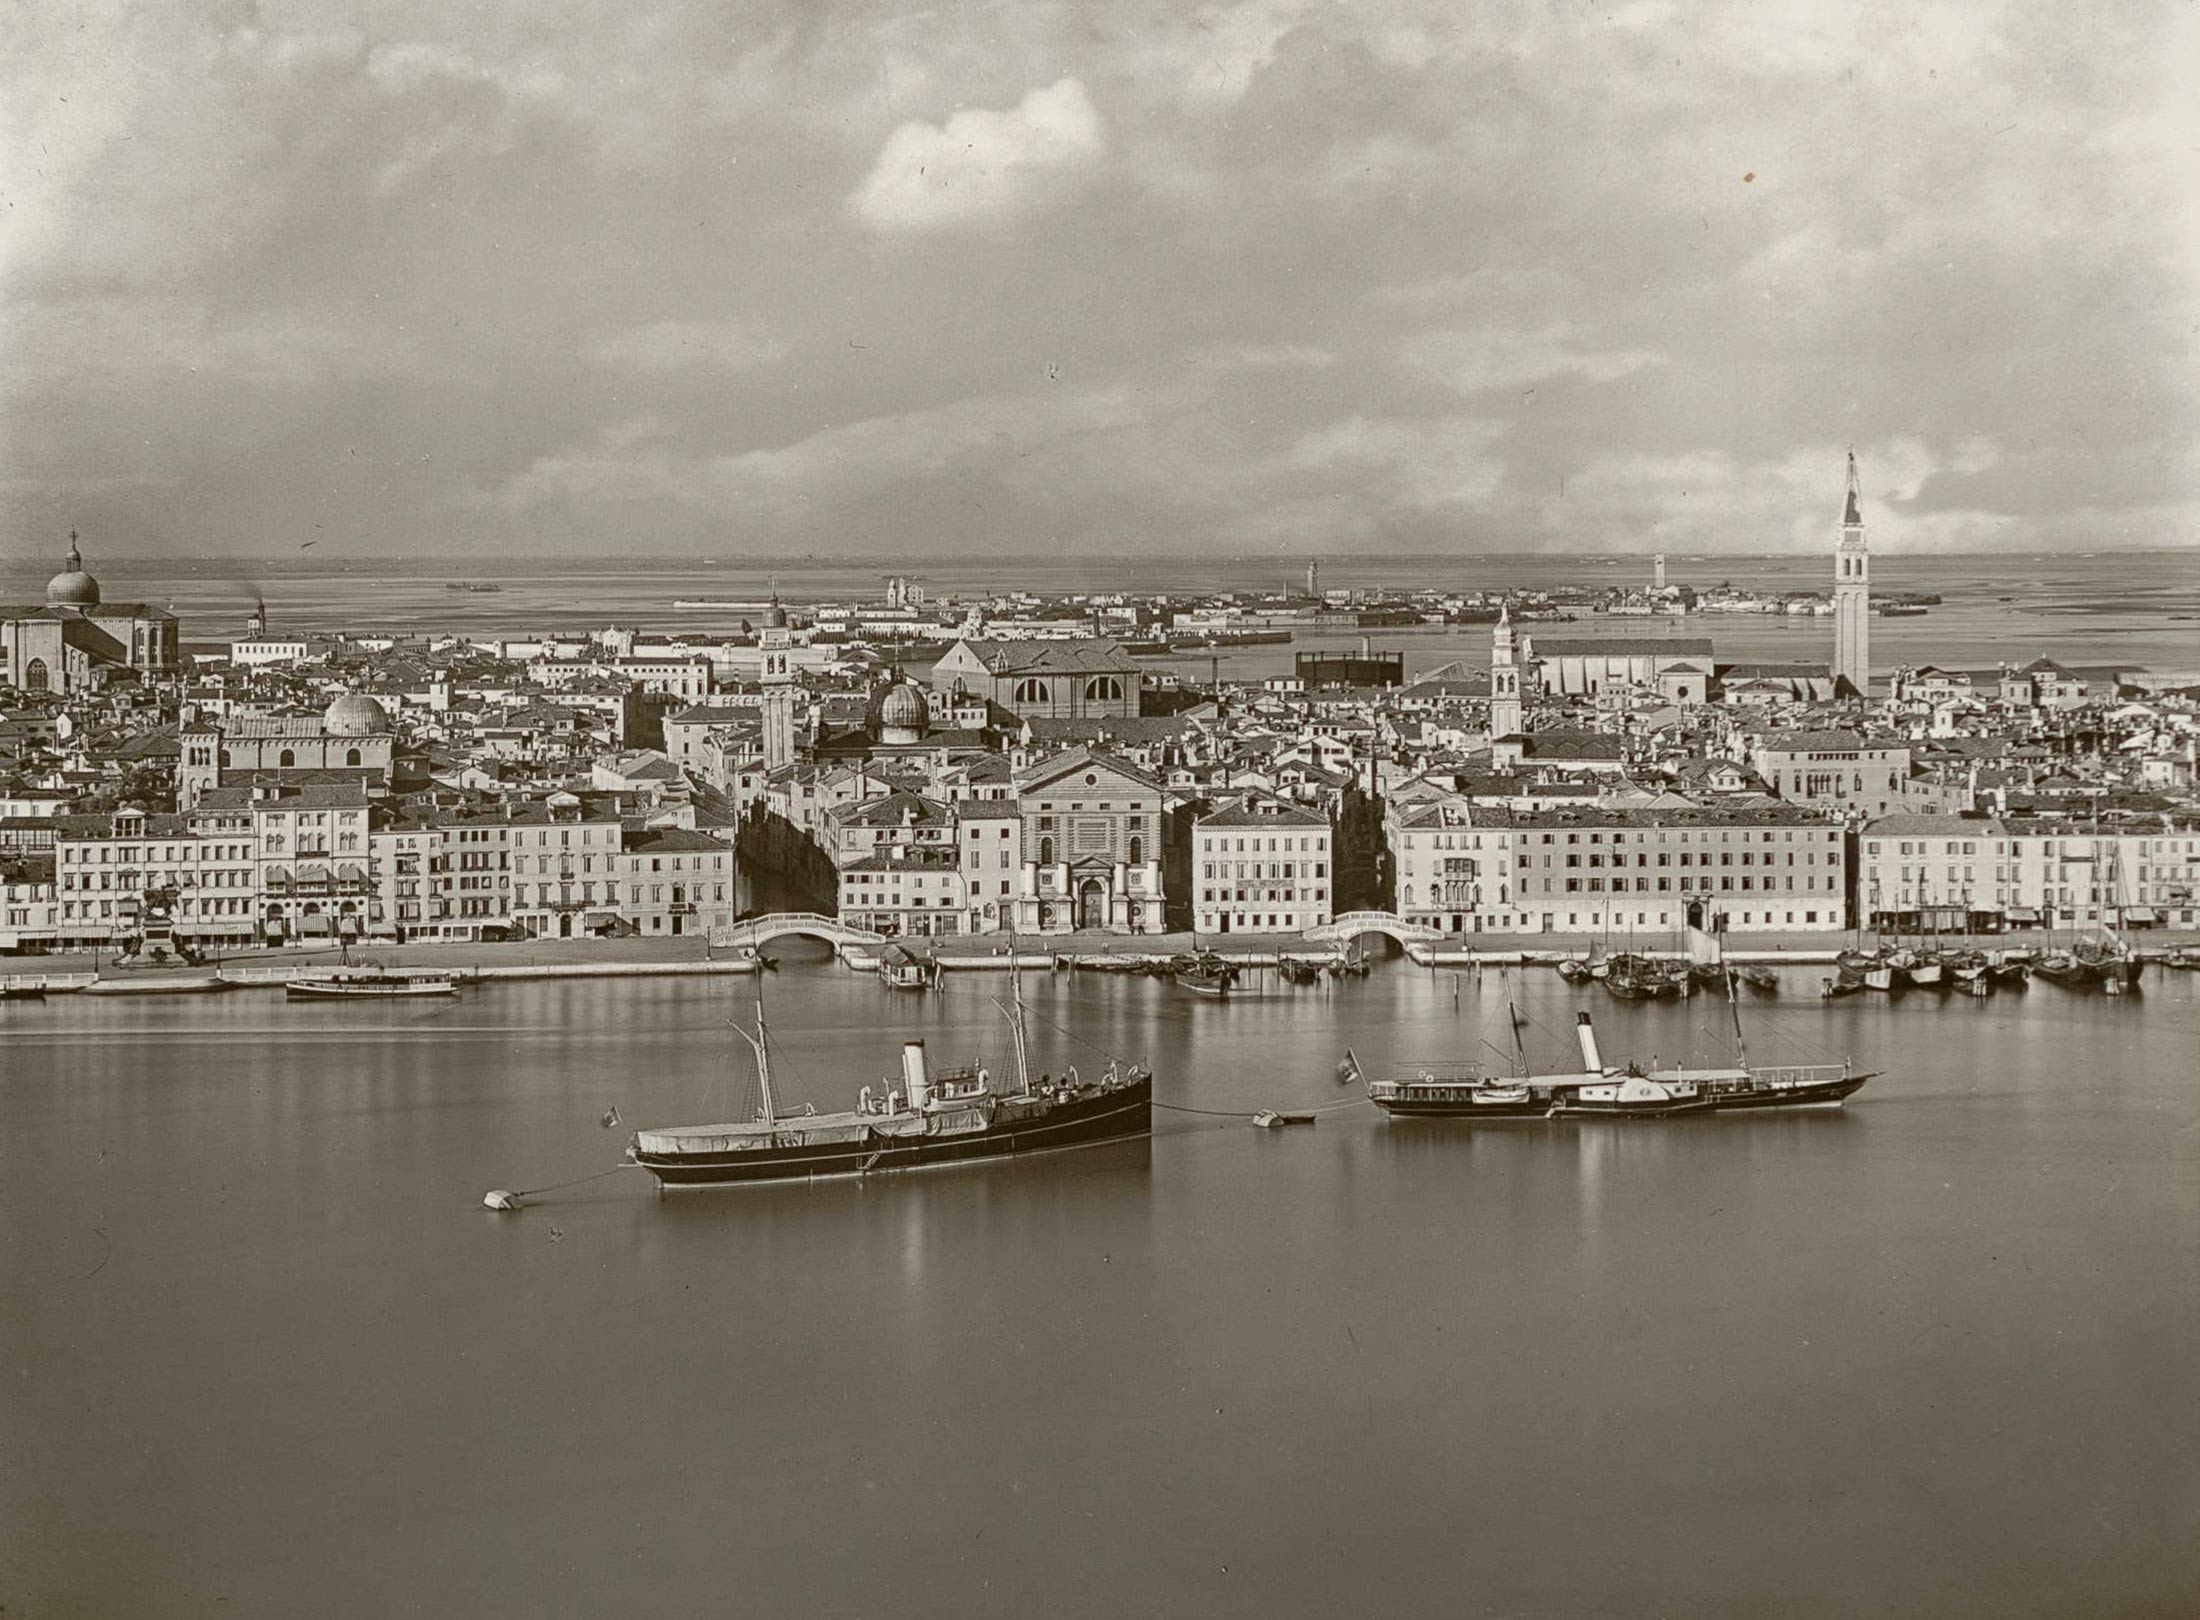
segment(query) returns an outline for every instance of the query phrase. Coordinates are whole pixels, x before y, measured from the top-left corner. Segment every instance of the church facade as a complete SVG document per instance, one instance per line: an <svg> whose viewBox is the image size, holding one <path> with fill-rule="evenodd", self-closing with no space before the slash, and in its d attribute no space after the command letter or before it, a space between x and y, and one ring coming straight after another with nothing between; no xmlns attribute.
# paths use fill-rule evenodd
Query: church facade
<svg viewBox="0 0 2200 1620"><path fill-rule="evenodd" d="M1017 783L1022 863L1012 922L1016 932L1050 934L1082 929L1137 933L1164 932L1163 795L1160 782L1108 756L1078 748L1045 763Z"/></svg>
<svg viewBox="0 0 2200 1620"><path fill-rule="evenodd" d="M178 621L173 613L144 603L104 603L97 580L84 569L73 531L64 569L49 580L43 606L0 608L0 683L24 692L70 694L91 690L127 671L144 677L172 673L179 664Z"/></svg>

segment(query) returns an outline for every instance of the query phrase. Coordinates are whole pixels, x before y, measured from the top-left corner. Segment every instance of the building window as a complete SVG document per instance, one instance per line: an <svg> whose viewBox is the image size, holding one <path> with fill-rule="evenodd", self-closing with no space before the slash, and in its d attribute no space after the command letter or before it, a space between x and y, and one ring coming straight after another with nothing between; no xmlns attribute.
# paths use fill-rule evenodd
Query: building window
<svg viewBox="0 0 2200 1620"><path fill-rule="evenodd" d="M1051 701L1051 691L1047 681L1027 678L1018 682L1014 688L1013 701L1019 704L1043 704Z"/></svg>
<svg viewBox="0 0 2200 1620"><path fill-rule="evenodd" d="M293 768L296 762L294 751L286 748L280 751L278 758L278 768Z"/></svg>
<svg viewBox="0 0 2200 1620"><path fill-rule="evenodd" d="M1085 686L1085 697L1088 702L1121 701L1124 695L1124 689L1120 678L1108 675L1090 677Z"/></svg>
<svg viewBox="0 0 2200 1620"><path fill-rule="evenodd" d="M41 692L48 690L49 684L49 671L46 662L41 658L33 658L24 668L24 686L26 691Z"/></svg>

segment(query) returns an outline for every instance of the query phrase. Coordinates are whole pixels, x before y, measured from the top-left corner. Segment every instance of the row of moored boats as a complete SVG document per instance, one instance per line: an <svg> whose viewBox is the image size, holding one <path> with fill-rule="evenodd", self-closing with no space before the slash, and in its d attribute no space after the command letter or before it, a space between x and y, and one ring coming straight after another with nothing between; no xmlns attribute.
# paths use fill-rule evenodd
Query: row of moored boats
<svg viewBox="0 0 2200 1620"><path fill-rule="evenodd" d="M1823 994L1828 1000L1868 992L1895 993L1912 989L1952 991L1983 997L1998 990L2022 990L2034 976L2069 990L2099 990L2112 996L2137 992L2147 959L2116 940L2103 940L2044 950L1913 947L1844 950L1836 959L1837 974L1824 982ZM2167 967L2200 967L2200 953L2173 952L2163 959Z"/></svg>

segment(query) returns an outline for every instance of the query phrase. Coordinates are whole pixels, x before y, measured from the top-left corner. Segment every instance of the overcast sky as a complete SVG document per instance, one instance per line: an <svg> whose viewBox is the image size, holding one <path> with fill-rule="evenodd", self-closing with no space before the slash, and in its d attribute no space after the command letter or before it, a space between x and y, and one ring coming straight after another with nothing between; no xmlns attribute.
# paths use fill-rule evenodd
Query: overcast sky
<svg viewBox="0 0 2200 1620"><path fill-rule="evenodd" d="M1430 3L856 5L565 0L414 0L364 4L15 0L0 21L0 516L10 557L56 549L73 523L94 555L542 553L925 557L1026 552L1773 551L1827 544L1853 443L1879 548L2193 543L2200 535L2200 5L2158 4Z"/></svg>

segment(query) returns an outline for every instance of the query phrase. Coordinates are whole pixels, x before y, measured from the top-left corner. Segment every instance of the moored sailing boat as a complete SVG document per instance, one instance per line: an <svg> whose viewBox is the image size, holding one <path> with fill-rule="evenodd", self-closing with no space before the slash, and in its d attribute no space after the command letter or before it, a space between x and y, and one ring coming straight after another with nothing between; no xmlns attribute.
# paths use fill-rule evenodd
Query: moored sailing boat
<svg viewBox="0 0 2200 1620"><path fill-rule="evenodd" d="M754 1121L645 1129L633 1133L628 1160L651 1172L662 1189L688 1189L881 1173L1011 1157L1145 1137L1151 1133L1151 1072L1140 1064L1121 1069L1114 1063L1097 1079L1082 1080L1072 1068L1059 1081L1044 1075L1035 1085L1030 1075L1019 980L1012 956L1010 1002L1001 1005L1011 1030L1014 1073L1001 1091L983 1066L932 1073L922 1039L903 1043L901 1076L877 1099L866 1086L854 1110L782 1114L772 1081L771 1048L758 980L755 1034L735 1028L754 1053L761 1105Z"/></svg>

